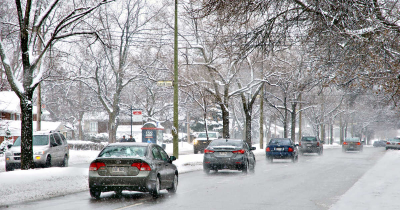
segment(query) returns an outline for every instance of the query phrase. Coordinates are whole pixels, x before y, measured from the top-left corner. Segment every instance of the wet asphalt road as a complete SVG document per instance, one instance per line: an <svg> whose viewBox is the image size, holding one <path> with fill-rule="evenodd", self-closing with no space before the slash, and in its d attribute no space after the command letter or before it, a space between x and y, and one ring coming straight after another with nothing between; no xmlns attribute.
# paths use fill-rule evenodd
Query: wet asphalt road
<svg viewBox="0 0 400 210"><path fill-rule="evenodd" d="M221 171L207 175L200 171L180 174L177 194L169 194L165 190L160 198L153 198L146 193L124 191L122 196L118 197L112 192L102 194L100 200L92 199L87 191L40 201L31 202L10 206L6 209L75 210L94 209L98 210L107 209L172 209L176 210L207 209L271 209L322 210L326 210L333 204L365 173L373 166L385 152L385 148L364 148L364 153L352 152L342 153L340 149L325 149L323 155L309 154L299 157L299 162L293 164L288 160L276 160L272 163L268 163L263 156L257 156L257 163L255 173L246 175L236 171Z"/></svg>

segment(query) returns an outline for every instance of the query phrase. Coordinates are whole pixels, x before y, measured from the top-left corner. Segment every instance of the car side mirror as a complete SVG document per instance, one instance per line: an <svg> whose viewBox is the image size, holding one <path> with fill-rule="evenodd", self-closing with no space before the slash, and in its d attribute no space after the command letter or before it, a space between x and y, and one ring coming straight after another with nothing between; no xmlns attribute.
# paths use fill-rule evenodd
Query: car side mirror
<svg viewBox="0 0 400 210"><path fill-rule="evenodd" d="M251 147L250 150L256 150L256 147Z"/></svg>
<svg viewBox="0 0 400 210"><path fill-rule="evenodd" d="M172 162L176 160L176 157L174 156L170 156L170 161Z"/></svg>
<svg viewBox="0 0 400 210"><path fill-rule="evenodd" d="M8 146L7 144L8 149L9 149L14 145L9 144Z"/></svg>

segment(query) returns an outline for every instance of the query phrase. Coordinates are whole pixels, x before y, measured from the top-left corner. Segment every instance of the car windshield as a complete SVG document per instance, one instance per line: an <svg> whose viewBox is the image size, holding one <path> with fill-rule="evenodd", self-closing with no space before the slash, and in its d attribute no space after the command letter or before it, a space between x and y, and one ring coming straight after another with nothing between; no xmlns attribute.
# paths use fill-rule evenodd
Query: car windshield
<svg viewBox="0 0 400 210"><path fill-rule="evenodd" d="M215 148L235 148L242 147L242 143L241 141L233 140L229 140L223 139L225 140L220 139L222 140L215 140L210 143L209 146Z"/></svg>
<svg viewBox="0 0 400 210"><path fill-rule="evenodd" d="M291 140L289 139L272 139L269 143L269 145L291 145Z"/></svg>
<svg viewBox="0 0 400 210"><path fill-rule="evenodd" d="M217 133L208 133L208 137L211 138L217 138ZM207 138L207 137L206 133L200 133L198 136L198 138Z"/></svg>
<svg viewBox="0 0 400 210"><path fill-rule="evenodd" d="M48 135L34 135L33 138L33 146L39 146L48 145L49 142ZM15 146L21 146L21 137L18 137L14 144L12 145Z"/></svg>
<svg viewBox="0 0 400 210"><path fill-rule="evenodd" d="M107 147L101 151L98 157L145 157L146 155L147 147L145 146L109 146Z"/></svg>
<svg viewBox="0 0 400 210"><path fill-rule="evenodd" d="M353 138L346 138L345 141L352 142L358 142L361 140L359 138L355 137Z"/></svg>
<svg viewBox="0 0 400 210"><path fill-rule="evenodd" d="M301 141L316 141L318 140L314 137L302 137Z"/></svg>

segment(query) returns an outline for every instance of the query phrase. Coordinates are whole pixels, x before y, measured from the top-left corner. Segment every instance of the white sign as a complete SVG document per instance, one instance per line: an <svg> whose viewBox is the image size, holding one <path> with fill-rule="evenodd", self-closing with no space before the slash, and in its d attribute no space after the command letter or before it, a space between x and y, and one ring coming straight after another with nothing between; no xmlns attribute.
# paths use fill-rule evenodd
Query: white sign
<svg viewBox="0 0 400 210"><path fill-rule="evenodd" d="M141 122L143 121L142 110L132 110L132 121L135 122Z"/></svg>

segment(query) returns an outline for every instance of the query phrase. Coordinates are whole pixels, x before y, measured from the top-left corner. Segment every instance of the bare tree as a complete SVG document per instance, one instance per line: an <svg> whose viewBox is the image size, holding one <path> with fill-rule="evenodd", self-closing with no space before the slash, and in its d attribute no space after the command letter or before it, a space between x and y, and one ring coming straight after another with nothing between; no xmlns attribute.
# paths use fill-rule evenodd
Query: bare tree
<svg viewBox="0 0 400 210"><path fill-rule="evenodd" d="M32 139L32 102L33 92L40 82L46 69L42 67L39 72L36 72L37 67L50 48L59 40L76 35L93 34L95 32L81 27L83 25L80 21L102 5L110 1L100 1L91 6L75 3L69 5L65 1L62 5L59 0L55 0L48 3L44 1L36 1L28 0L24 2L16 0L14 7L15 11L8 15L16 17L13 22L2 22L1 25L11 25L13 28L9 37L18 39L18 43L12 43L16 46L20 56L17 62L21 62L20 69L15 69L8 58L13 56L11 45L12 40L8 40L6 36L1 37L0 46L0 55L7 77L9 83L12 89L19 97L22 115L21 128L21 169L26 170L30 168L34 168L33 160ZM46 36L42 36L41 31L45 24L48 24ZM62 8L63 14L58 13ZM43 47L38 48L39 42Z"/></svg>

